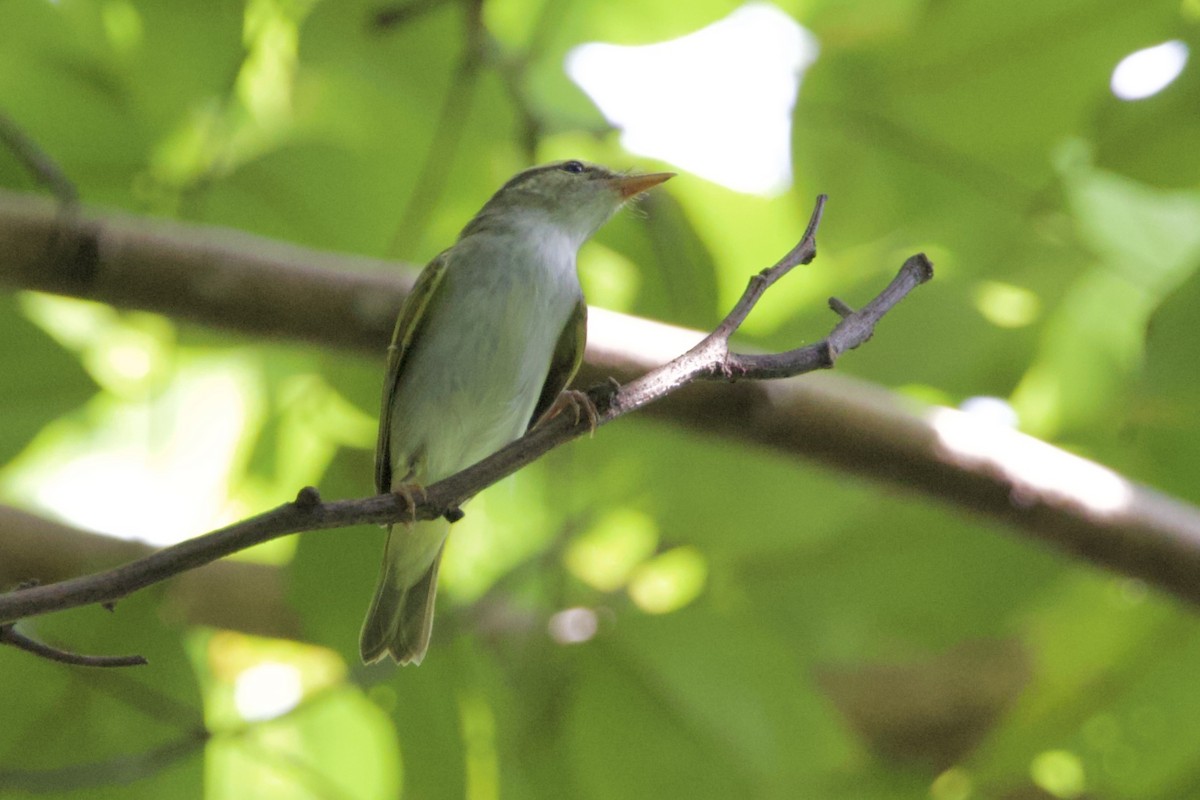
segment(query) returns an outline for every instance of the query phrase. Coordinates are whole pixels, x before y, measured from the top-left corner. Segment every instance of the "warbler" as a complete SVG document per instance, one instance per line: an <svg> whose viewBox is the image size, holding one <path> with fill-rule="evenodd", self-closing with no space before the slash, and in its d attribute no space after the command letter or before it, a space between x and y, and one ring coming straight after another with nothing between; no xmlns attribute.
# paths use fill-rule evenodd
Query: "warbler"
<svg viewBox="0 0 1200 800"><path fill-rule="evenodd" d="M521 172L504 184L465 226L453 246L439 254L424 269L400 311L388 353L375 462L376 491L409 494L476 463L518 437L550 410L581 364L586 336L586 307L575 266L578 248L628 200L670 179L675 173L623 174L575 159L538 166ZM446 519L390 526L376 592L360 634L360 655L365 664L389 656L399 664L420 664L429 646L439 566L449 529Z"/></svg>

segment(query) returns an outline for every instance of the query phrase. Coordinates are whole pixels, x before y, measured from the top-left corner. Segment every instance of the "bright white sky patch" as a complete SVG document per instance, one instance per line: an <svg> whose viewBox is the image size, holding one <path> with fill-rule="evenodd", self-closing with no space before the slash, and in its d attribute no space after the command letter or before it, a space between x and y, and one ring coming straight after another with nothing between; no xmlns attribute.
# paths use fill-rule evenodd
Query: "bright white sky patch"
<svg viewBox="0 0 1200 800"><path fill-rule="evenodd" d="M1181 74L1188 61L1189 50L1186 44L1178 40L1174 40L1133 52L1119 62L1113 72L1111 79L1111 90L1118 99L1129 101L1144 99L1154 95L1163 90Z"/></svg>
<svg viewBox="0 0 1200 800"><path fill-rule="evenodd" d="M960 410L975 417L987 423L1013 429L1017 427L1019 420L1016 412L1006 400L1000 398L987 396L978 396L965 399L960 405Z"/></svg>
<svg viewBox="0 0 1200 800"><path fill-rule="evenodd" d="M254 405L253 379L235 365L218 360L183 368L172 387L157 400L148 404L114 403L106 405L94 436L82 436L48 449L14 477L9 490L79 527L158 545L168 545L229 522L236 511L227 501L230 465L234 463Z"/></svg>
<svg viewBox="0 0 1200 800"><path fill-rule="evenodd" d="M816 39L781 10L764 3L750 3L710 26L672 41L643 46L622 46L600 43L583 44L567 54L566 72L592 99L611 123L622 129L622 144L629 151L660 159L738 191L769 195L789 188L791 181L791 114L802 73L817 57Z"/></svg>

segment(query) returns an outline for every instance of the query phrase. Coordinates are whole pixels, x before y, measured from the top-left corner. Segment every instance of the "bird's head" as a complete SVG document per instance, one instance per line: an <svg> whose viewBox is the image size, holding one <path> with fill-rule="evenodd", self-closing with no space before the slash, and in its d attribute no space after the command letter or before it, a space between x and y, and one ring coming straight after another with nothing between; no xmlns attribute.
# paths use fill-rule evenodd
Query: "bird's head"
<svg viewBox="0 0 1200 800"><path fill-rule="evenodd" d="M575 160L567 160L537 166L517 174L498 190L463 232L464 237L480 227L536 226L551 225L558 228L578 245L588 238L627 201L673 177L675 173L626 174L616 173L604 167Z"/></svg>

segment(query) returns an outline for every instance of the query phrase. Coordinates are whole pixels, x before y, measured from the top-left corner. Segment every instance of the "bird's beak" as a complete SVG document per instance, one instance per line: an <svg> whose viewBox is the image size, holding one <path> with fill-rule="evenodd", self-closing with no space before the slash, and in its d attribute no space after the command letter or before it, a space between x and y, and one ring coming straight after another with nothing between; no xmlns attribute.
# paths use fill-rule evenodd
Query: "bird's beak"
<svg viewBox="0 0 1200 800"><path fill-rule="evenodd" d="M645 192L673 177L677 173L667 172L636 175L619 176L612 179L613 184L623 201Z"/></svg>

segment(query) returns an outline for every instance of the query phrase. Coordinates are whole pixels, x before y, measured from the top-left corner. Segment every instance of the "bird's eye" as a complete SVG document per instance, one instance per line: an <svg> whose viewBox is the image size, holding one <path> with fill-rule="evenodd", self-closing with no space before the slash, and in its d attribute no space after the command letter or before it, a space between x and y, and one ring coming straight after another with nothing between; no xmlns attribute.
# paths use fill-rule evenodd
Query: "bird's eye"
<svg viewBox="0 0 1200 800"><path fill-rule="evenodd" d="M586 170L585 166L580 162L575 160L564 162L560 167L563 171L574 174L583 174Z"/></svg>

